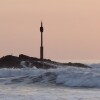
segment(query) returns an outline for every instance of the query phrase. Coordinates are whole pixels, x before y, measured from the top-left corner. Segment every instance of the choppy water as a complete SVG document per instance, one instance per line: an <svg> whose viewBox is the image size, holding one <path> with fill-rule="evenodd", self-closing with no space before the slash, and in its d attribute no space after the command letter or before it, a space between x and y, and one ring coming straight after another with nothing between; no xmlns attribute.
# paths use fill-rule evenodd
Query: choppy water
<svg viewBox="0 0 100 100"><path fill-rule="evenodd" d="M100 89L89 88L85 89L87 88L82 89L84 88L70 88L58 86L53 85L49 85L45 84L45 85L40 84L42 85L38 84L11 84L13 85L9 84L11 85L0 85L0 100L100 100Z"/></svg>
<svg viewBox="0 0 100 100"><path fill-rule="evenodd" d="M53 69L49 69L47 70L30 68L16 69L0 69L0 100L100 100L100 64L92 64L91 67L93 68L82 68L70 67Z"/></svg>

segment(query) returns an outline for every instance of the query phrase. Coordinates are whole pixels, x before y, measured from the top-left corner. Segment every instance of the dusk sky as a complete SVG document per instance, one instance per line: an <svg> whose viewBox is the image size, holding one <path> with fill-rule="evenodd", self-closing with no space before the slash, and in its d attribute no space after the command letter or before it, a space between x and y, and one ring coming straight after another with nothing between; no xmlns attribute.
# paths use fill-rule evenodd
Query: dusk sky
<svg viewBox="0 0 100 100"><path fill-rule="evenodd" d="M100 59L100 0L0 0L0 57L3 56L11 54L16 55L22 54L22 53L30 56L39 57L40 51L40 29L39 31L41 20L43 21L44 31L44 54L45 58L56 59Z"/></svg>

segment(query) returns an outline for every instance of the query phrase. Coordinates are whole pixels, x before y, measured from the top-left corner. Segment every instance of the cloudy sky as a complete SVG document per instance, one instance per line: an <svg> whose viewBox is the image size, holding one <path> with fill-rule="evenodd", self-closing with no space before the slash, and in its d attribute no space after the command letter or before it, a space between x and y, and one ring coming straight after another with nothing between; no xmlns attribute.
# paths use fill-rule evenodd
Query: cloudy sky
<svg viewBox="0 0 100 100"><path fill-rule="evenodd" d="M44 29L45 29L44 34L44 44L45 58L56 59L100 59L100 0L0 0L0 56L3 56L9 54L18 55L22 53L31 56L39 57L40 49L40 33L39 29L41 20L43 21Z"/></svg>

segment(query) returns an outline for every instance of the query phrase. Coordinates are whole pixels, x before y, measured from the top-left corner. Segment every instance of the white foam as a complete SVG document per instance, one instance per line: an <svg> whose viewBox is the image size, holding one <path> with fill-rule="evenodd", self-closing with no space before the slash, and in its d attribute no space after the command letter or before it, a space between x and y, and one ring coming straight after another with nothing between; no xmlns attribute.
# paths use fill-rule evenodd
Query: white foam
<svg viewBox="0 0 100 100"><path fill-rule="evenodd" d="M70 67L66 67L68 68L64 68L50 69L47 70L43 69L30 68L16 69L9 69L3 68L5 69L0 69L0 82L1 84L2 80L6 80L3 82L9 82L9 79L12 83L12 80L17 79L17 82L18 84L18 81L20 84L20 81L19 81L18 80L23 80L21 82L27 82L28 84L28 81L33 83L36 82L48 83L59 84L64 85L70 87L74 86L75 87L100 87L100 68L82 68Z"/></svg>

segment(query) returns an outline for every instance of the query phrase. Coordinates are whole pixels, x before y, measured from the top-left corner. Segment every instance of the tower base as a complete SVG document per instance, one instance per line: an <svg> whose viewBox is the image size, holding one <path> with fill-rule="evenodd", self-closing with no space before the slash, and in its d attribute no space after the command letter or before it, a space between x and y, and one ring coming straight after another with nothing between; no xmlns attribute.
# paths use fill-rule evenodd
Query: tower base
<svg viewBox="0 0 100 100"><path fill-rule="evenodd" d="M40 47L40 60L43 61L43 47Z"/></svg>

